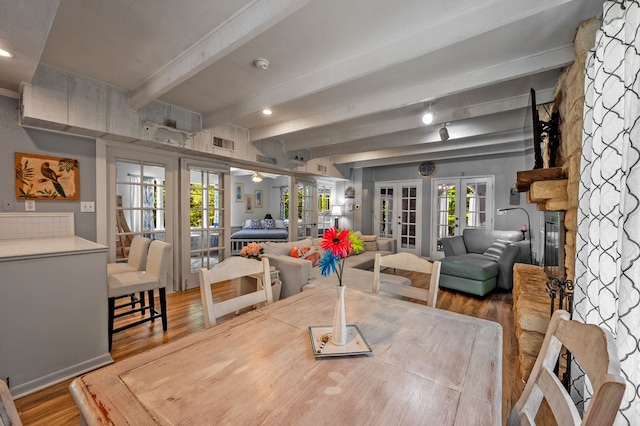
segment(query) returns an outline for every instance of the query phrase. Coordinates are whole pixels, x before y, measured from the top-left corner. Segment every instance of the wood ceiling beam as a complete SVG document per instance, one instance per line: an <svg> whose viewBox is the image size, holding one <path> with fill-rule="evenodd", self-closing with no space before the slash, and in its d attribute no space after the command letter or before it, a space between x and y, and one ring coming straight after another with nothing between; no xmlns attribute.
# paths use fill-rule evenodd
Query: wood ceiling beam
<svg viewBox="0 0 640 426"><path fill-rule="evenodd" d="M366 155L371 152L382 151L389 153L396 151L406 152L411 149L419 149L425 146L442 143L438 132L441 126L429 126L424 128L395 133L391 136L387 135L378 136L343 144L328 146L320 146L311 150L311 158L333 157L341 155ZM464 122L453 123L447 126L451 139L445 143L449 146L462 139L470 147L474 140L481 144L485 138L491 138L498 134L509 131L515 128L522 142L523 137L525 110L515 110L510 112L478 118Z"/></svg>
<svg viewBox="0 0 640 426"><path fill-rule="evenodd" d="M426 25L368 51L364 51L299 78L259 93L245 100L218 111L203 116L203 128L210 128L260 111L266 106L274 107L279 104L302 98L332 87L351 81L458 43L557 7L572 0L550 0L540 1L533 4L528 0L494 0L481 2L474 7L431 25ZM270 132L266 129L261 129L255 140L277 135L278 130ZM411 96L411 101L402 103L399 106L422 101ZM300 130L305 126L297 126L294 122L293 129Z"/></svg>
<svg viewBox="0 0 640 426"><path fill-rule="evenodd" d="M326 148L335 145L377 136L388 135L399 132L423 128L429 128L422 123L420 114L412 116L383 121L378 121L342 131L330 132L320 129L312 135L303 132L293 140L289 139L285 141L285 150L290 151L320 147ZM526 94L442 111L434 109L435 121L428 126L432 128L436 126L440 127L444 123L448 123L480 117L511 111L528 108L531 102L529 93ZM537 102L541 104L553 101L555 87L536 91Z"/></svg>
<svg viewBox="0 0 640 426"><path fill-rule="evenodd" d="M433 98L439 98L457 93L484 87L502 81L526 76L545 71L561 68L573 63L573 45L566 45L561 47L527 57L488 67L450 76L441 80L412 86L395 92L386 96L376 96L362 99L357 102L335 107L328 111L300 119L261 128L251 129L251 141L274 137L331 124L409 105L421 102L425 98L425 94L429 94Z"/></svg>
<svg viewBox="0 0 640 426"><path fill-rule="evenodd" d="M403 164L413 164L428 160L434 161L485 156L493 156L501 154L524 153L522 142L521 140L512 138L506 138L495 142L489 142L471 147L465 146L462 142L453 148L449 147L445 148L432 146L430 150L409 155L399 155L383 158L374 158L375 152L369 159L361 158L353 161L345 162L338 160L333 163L337 165L344 164L352 168L376 167Z"/></svg>
<svg viewBox="0 0 640 426"><path fill-rule="evenodd" d="M169 91L239 47L273 26L311 2L311 0L259 0L242 9L227 21L223 23L171 61L166 64L133 91L129 103L132 109L137 110L141 108Z"/></svg>

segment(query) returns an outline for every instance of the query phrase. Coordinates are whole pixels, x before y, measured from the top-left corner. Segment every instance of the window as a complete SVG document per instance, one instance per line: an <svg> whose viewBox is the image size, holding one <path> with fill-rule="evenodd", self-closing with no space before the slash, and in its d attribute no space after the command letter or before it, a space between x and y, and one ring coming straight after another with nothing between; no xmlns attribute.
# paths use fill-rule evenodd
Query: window
<svg viewBox="0 0 640 426"><path fill-rule="evenodd" d="M139 235L155 240L166 241L166 225L165 221L166 209L166 194L165 167L161 165L148 163L144 161L126 160L116 160L116 222L117 226L116 235L116 260L125 260L128 256L127 251L134 236Z"/></svg>

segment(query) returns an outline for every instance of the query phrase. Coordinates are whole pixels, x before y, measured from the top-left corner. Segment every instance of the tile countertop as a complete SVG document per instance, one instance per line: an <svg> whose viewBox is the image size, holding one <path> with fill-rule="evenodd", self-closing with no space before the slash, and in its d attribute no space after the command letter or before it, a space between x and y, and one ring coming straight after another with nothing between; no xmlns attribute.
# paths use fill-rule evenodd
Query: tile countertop
<svg viewBox="0 0 640 426"><path fill-rule="evenodd" d="M33 258L56 256L71 255L81 253L106 251L107 247L73 235L64 236L40 238L0 240L0 262Z"/></svg>

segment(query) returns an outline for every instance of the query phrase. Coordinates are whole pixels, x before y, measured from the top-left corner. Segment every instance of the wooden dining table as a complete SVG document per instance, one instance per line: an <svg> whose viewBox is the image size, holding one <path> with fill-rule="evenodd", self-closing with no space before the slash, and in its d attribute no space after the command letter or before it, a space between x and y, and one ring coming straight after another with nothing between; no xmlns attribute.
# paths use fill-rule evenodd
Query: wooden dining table
<svg viewBox="0 0 640 426"><path fill-rule="evenodd" d="M502 329L499 324L406 301L347 288L345 295L347 323L356 325L372 352L364 355L315 358L308 327L331 326L338 289L331 286L321 286L240 315L217 325L79 377L71 383L71 391L86 424L142 425L281 424L353 424L501 425L502 381Z"/></svg>

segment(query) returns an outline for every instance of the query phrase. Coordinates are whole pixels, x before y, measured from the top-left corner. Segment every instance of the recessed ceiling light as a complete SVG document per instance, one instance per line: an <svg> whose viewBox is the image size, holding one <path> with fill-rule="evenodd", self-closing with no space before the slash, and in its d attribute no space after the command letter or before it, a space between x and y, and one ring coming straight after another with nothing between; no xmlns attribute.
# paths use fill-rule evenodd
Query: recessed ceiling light
<svg viewBox="0 0 640 426"><path fill-rule="evenodd" d="M9 58L13 56L7 51L2 49L1 49L0 50L0 56L4 57L8 57Z"/></svg>
<svg viewBox="0 0 640 426"><path fill-rule="evenodd" d="M270 115L272 114L272 110L267 108L266 108L262 110L262 113L265 115Z"/></svg>

